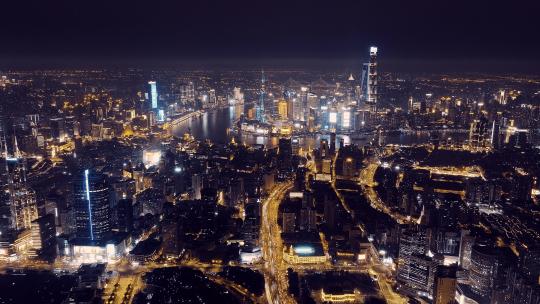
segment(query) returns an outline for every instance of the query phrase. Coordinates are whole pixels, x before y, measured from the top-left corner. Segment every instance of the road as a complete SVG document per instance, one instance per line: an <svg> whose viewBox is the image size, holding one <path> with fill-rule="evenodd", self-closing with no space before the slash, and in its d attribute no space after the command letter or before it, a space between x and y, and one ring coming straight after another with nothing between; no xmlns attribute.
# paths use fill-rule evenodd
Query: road
<svg viewBox="0 0 540 304"><path fill-rule="evenodd" d="M138 292L144 288L144 283L142 279L142 271L137 273L129 274L121 274L114 278L107 286L104 291L103 296L103 303L108 304L124 304L131 303L132 299Z"/></svg>
<svg viewBox="0 0 540 304"><path fill-rule="evenodd" d="M387 214L397 222L400 224L415 222L416 221L409 216L405 216L391 210L386 205L380 198L374 188L377 184L374 180L374 176L376 171L378 167L378 163L375 161L368 161L367 167L363 169L360 173L360 181L359 183L366 197L370 203L373 208L378 210Z"/></svg>
<svg viewBox="0 0 540 304"><path fill-rule="evenodd" d="M263 203L262 209L261 228L261 233L260 238L264 261L264 267L263 271L265 278L265 285L266 295L268 303L282 304L295 303L295 300L289 295L288 286L287 270L282 257L283 250L283 246L281 238L281 232L278 223L278 215L279 205L287 192L294 186L292 180L284 183L276 185L267 198Z"/></svg>
<svg viewBox="0 0 540 304"><path fill-rule="evenodd" d="M258 298L248 290L242 286L226 279L217 275L214 275L206 273L207 278L217 284L225 287L232 292L233 292L240 298L249 299L251 303L265 303L263 297L262 299Z"/></svg>
<svg viewBox="0 0 540 304"><path fill-rule="evenodd" d="M404 304L408 303L408 299L406 297L402 296L394 291L391 286L387 279L388 278L384 270L384 266L381 265L373 265L369 270L370 275L376 279L379 286L380 291L387 303L392 304ZM376 267L381 266L381 268Z"/></svg>

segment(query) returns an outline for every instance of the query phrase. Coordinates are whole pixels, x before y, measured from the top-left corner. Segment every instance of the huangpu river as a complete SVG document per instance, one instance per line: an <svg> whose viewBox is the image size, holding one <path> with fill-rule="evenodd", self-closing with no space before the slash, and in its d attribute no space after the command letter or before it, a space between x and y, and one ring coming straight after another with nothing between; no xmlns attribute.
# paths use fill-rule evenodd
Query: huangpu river
<svg viewBox="0 0 540 304"><path fill-rule="evenodd" d="M228 131L244 111L244 105L237 105L223 108L208 110L200 116L195 116L184 121L176 125L173 129L173 135L180 137L185 133L189 132L198 140L203 140L208 139L215 143L221 144L229 142L234 135L236 140L250 145L257 144L262 144L268 147L273 147L277 145L279 138L270 136L261 136L253 134L246 134L238 135ZM407 145L425 143L429 141L429 135L427 132L411 133L396 133L384 135L382 140L386 144L400 144ZM300 138L300 144L304 147L317 148L321 138L329 138L329 135L313 135ZM450 131L437 131L440 138L446 138L451 137L455 140L460 141L466 139L468 133ZM364 145L368 143L368 139L361 139L357 138L353 139L347 135L337 135L337 145L339 145L340 139L343 138L345 143L354 143L360 145Z"/></svg>

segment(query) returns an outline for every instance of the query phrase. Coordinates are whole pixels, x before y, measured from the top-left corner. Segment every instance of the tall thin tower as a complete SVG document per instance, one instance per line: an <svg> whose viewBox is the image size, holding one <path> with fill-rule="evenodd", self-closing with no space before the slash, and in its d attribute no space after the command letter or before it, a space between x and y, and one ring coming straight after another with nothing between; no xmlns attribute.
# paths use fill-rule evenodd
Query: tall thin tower
<svg viewBox="0 0 540 304"><path fill-rule="evenodd" d="M265 122L265 105L264 107L266 91L265 85L266 79L265 80L264 70L262 70L261 73L261 84L259 100L256 110L256 117L259 122Z"/></svg>
<svg viewBox="0 0 540 304"><path fill-rule="evenodd" d="M157 86L156 81L150 81L148 82L150 90L149 98L151 102L151 109L154 110L158 108L158 101Z"/></svg>
<svg viewBox="0 0 540 304"><path fill-rule="evenodd" d="M373 45L370 49L370 59L368 67L368 74L367 99L367 103L375 107L378 101L378 85L377 62L377 53L378 49Z"/></svg>
<svg viewBox="0 0 540 304"><path fill-rule="evenodd" d="M366 104L368 104L372 109L376 110L376 105L378 101L378 84L377 61L377 56L378 48L373 45L370 49L370 57L369 62L363 65L362 75L361 86L362 97Z"/></svg>

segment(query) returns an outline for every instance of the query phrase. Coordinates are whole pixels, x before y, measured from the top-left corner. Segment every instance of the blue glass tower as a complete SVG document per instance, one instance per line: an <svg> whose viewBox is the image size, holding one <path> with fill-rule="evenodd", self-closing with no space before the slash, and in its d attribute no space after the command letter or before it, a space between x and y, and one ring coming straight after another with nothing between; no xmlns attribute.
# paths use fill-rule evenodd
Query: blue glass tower
<svg viewBox="0 0 540 304"><path fill-rule="evenodd" d="M74 206L76 230L76 238L85 239L93 241L99 241L105 239L109 233L111 228L111 212L109 204L109 197L110 191L109 186L104 175L100 174L94 174L88 169L78 174L73 184L74 188Z"/></svg>
<svg viewBox="0 0 540 304"><path fill-rule="evenodd" d="M158 99L157 86L156 81L149 81L148 83L150 88L149 97L149 99L151 103L151 108L152 110L156 110L158 107Z"/></svg>

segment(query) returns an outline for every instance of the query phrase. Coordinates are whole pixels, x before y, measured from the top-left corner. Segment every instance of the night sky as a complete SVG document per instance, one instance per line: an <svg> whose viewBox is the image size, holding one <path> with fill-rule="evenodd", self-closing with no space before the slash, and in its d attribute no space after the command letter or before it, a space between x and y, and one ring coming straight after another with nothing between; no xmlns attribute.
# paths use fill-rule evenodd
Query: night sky
<svg viewBox="0 0 540 304"><path fill-rule="evenodd" d="M30 1L19 0L2 2L0 9L0 64L7 66L40 64L107 63L150 64L176 62L205 62L258 63L262 62L297 63L361 62L366 56L368 45L379 45L381 58L385 59L389 68L421 69L432 64L442 69L452 66L472 70L479 68L508 67L513 70L534 70L540 66L540 6L539 1L483 1L479 0L457 1L366 1L362 0L350 1L271 1L213 1L203 0L181 1L124 1L52 0Z"/></svg>

